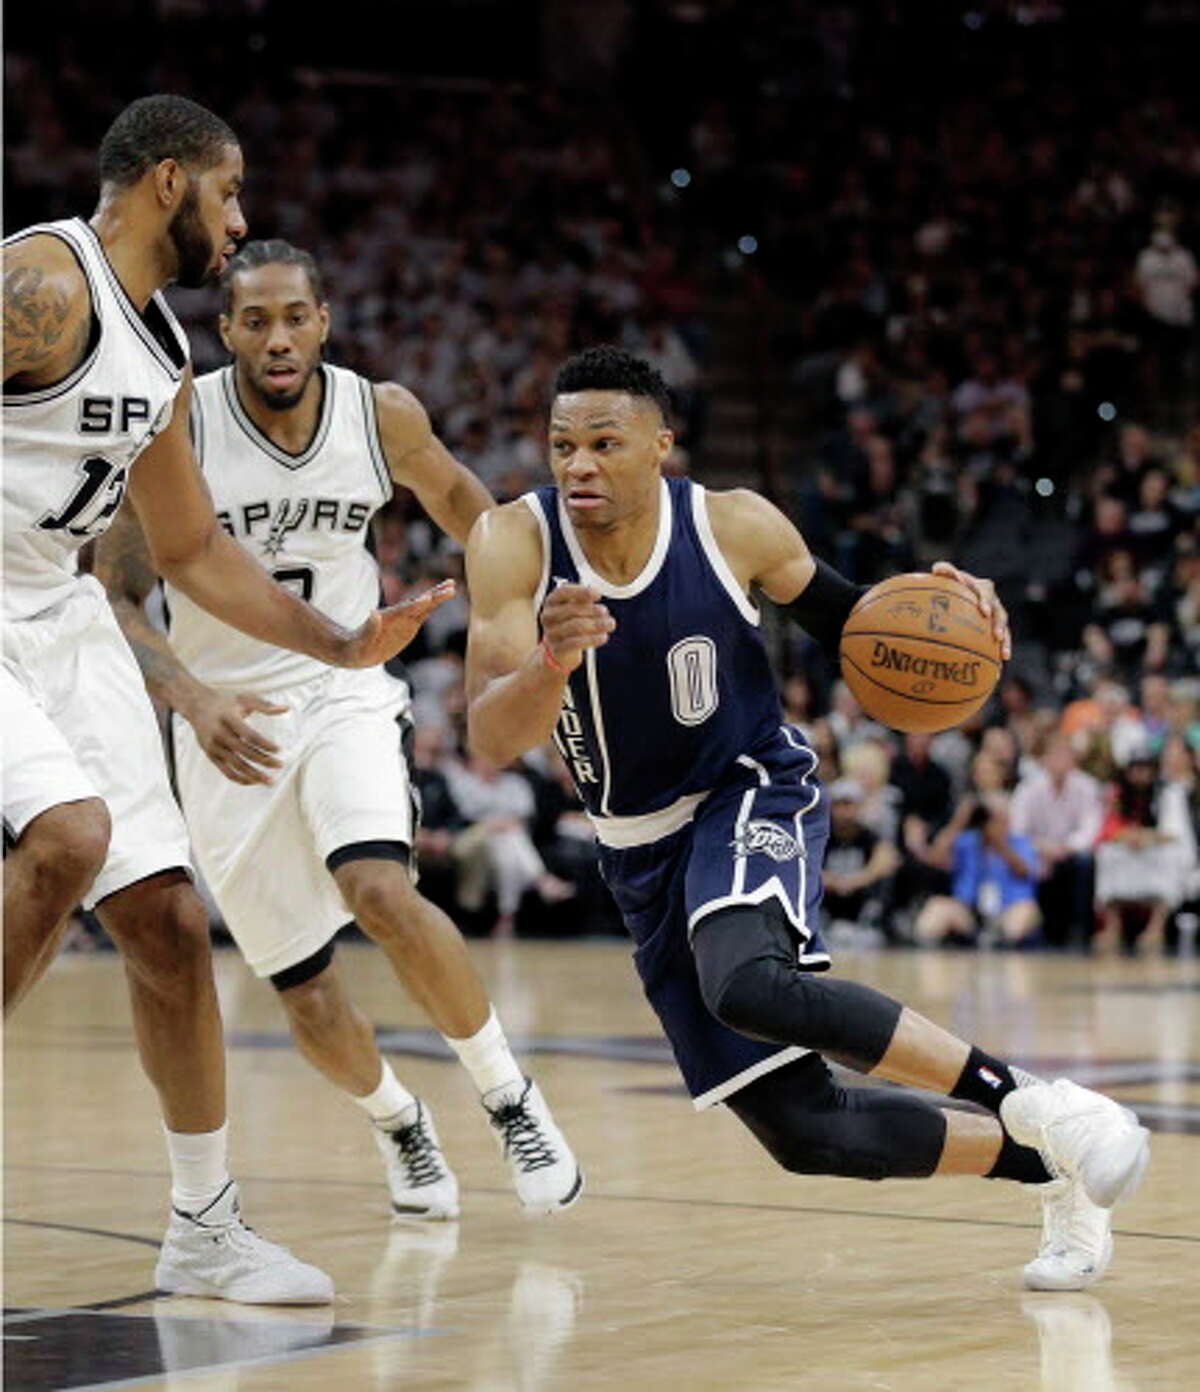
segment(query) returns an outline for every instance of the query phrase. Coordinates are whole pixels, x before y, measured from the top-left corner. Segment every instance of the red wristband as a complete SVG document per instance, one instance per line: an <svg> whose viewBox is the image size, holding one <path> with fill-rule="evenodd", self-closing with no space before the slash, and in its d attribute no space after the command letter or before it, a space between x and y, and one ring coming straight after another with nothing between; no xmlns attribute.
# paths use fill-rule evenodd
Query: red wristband
<svg viewBox="0 0 1200 1392"><path fill-rule="evenodd" d="M544 636L539 644L544 664L561 675L570 676L570 670L562 665L555 657L549 648Z"/></svg>

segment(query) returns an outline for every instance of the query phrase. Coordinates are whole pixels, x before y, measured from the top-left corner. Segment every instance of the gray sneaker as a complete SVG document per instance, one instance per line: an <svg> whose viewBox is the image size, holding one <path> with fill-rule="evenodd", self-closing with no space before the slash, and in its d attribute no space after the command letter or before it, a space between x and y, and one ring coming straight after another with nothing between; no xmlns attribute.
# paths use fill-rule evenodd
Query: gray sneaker
<svg viewBox="0 0 1200 1392"><path fill-rule="evenodd" d="M286 1248L265 1240L241 1221L237 1184L230 1181L213 1202L197 1214L188 1214L174 1208L155 1271L155 1286L164 1293L207 1297L248 1304L321 1305L333 1302L334 1289L331 1278L319 1269L296 1258Z"/></svg>

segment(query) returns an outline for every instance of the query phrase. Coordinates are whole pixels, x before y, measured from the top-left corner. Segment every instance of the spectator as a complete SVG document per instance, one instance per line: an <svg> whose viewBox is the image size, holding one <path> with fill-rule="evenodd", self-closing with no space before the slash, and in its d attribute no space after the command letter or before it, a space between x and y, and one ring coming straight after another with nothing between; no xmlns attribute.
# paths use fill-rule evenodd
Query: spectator
<svg viewBox="0 0 1200 1392"><path fill-rule="evenodd" d="M473 914L483 909L489 890L495 892L497 915L491 934L501 939L514 937L517 911L526 892L536 891L545 903L560 902L574 895L574 886L549 873L531 838L530 828L535 812L534 793L529 783L517 772L499 770L474 754L466 762L452 761L445 769L448 786L458 810L471 825L455 839L454 854L458 870L458 903Z"/></svg>
<svg viewBox="0 0 1200 1392"><path fill-rule="evenodd" d="M953 808L951 779L947 771L932 755L933 736L921 733L909 733L904 738L903 750L893 760L889 781L899 792L900 843L905 857L895 879L894 904L902 909L929 895L946 890L946 872L935 862L932 849L935 836L949 821Z"/></svg>
<svg viewBox="0 0 1200 1392"><path fill-rule="evenodd" d="M1127 934L1140 935L1140 946L1147 951L1162 950L1168 913L1183 899L1187 880L1184 849L1162 822L1161 790L1157 782L1157 762L1147 753L1134 756L1118 776L1096 850L1096 900L1103 919L1093 943L1093 948L1110 949L1119 946Z"/></svg>
<svg viewBox="0 0 1200 1392"><path fill-rule="evenodd" d="M861 823L880 839L895 843L899 832L899 791L888 783L891 759L887 746L882 740L868 739L853 745L843 753L842 772L857 784L861 794L858 807L858 816Z"/></svg>
<svg viewBox="0 0 1200 1392"><path fill-rule="evenodd" d="M1029 840L1010 831L1007 799L995 793L981 801L965 800L937 842L952 877L949 896L932 895L918 914L915 927L916 939L923 944L975 942L982 933L995 936L997 944L1018 949L1040 943L1040 915L1036 898L1037 854Z"/></svg>
<svg viewBox="0 0 1200 1392"><path fill-rule="evenodd" d="M823 874L825 914L836 939L839 930L854 925L879 929L884 917L886 885L899 865L900 857L892 843L879 837L860 821L859 813L863 800L863 790L853 779L838 779L830 789L831 827Z"/></svg>
<svg viewBox="0 0 1200 1392"><path fill-rule="evenodd" d="M1037 852L1040 870L1037 894L1047 941L1057 946L1087 945L1092 929L1094 886L1094 850L1103 817L1103 794L1099 782L1077 768L1071 742L1061 733L1046 738L1041 752L1040 769L1023 779L1014 792L1011 810L1012 833L1029 841Z"/></svg>

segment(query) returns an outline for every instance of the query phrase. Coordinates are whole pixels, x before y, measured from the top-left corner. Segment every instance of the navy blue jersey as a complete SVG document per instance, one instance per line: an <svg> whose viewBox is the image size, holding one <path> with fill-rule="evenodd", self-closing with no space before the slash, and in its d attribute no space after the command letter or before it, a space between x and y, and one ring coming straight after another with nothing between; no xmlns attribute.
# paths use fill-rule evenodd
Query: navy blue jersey
<svg viewBox="0 0 1200 1392"><path fill-rule="evenodd" d="M759 614L740 588L713 538L704 489L684 479L663 479L659 533L646 567L632 582L618 587L599 576L589 565L555 487L542 487L524 498L542 524L545 568L538 610L547 589L561 582L589 584L600 592L617 625L606 645L588 651L581 665L570 677L555 738L589 813L598 818L643 816L712 790L742 754L777 736L783 719L759 625Z"/></svg>

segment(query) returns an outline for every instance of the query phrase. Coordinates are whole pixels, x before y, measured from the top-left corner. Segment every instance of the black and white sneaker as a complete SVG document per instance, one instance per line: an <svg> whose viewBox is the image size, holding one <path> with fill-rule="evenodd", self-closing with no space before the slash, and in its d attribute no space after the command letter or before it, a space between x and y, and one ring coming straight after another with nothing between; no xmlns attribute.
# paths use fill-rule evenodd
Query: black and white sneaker
<svg viewBox="0 0 1200 1392"><path fill-rule="evenodd" d="M583 1175L535 1082L524 1078L521 1083L495 1089L484 1095L483 1104L511 1171L518 1196L526 1211L533 1214L549 1213L572 1204L583 1190Z"/></svg>
<svg viewBox="0 0 1200 1392"><path fill-rule="evenodd" d="M393 1209L398 1215L436 1220L454 1219L459 1216L458 1184L444 1157L430 1113L419 1098L402 1111L394 1123L374 1127L376 1143L384 1159Z"/></svg>

